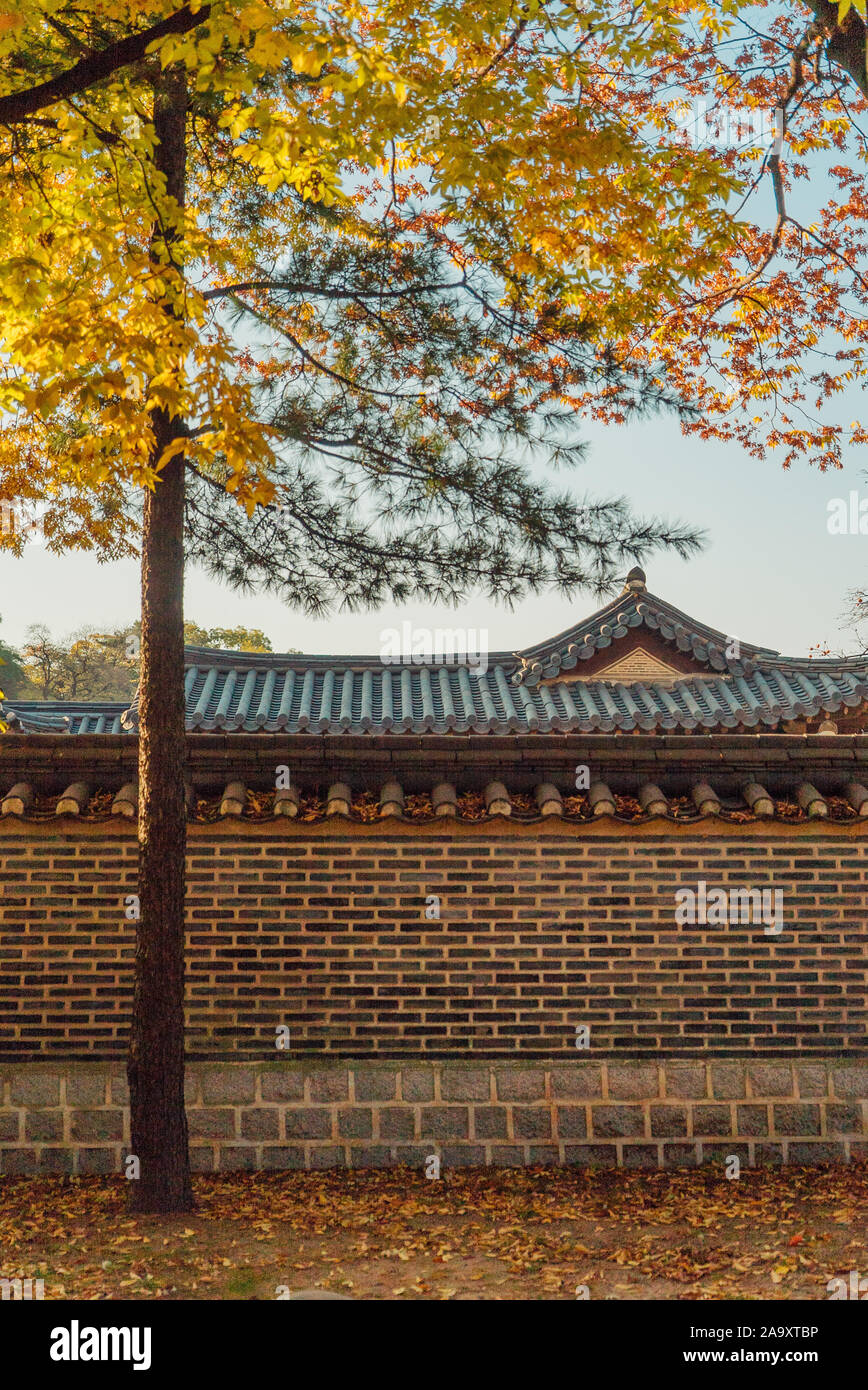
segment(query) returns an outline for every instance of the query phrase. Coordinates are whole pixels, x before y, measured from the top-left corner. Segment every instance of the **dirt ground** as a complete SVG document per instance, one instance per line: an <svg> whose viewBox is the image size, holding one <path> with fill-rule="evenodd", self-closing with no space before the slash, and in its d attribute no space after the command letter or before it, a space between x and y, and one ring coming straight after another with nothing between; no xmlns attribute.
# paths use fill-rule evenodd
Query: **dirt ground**
<svg viewBox="0 0 868 1390"><path fill-rule="evenodd" d="M314 1289L361 1299L828 1299L827 1281L855 1270L868 1276L868 1165L849 1167L747 1171L736 1181L710 1171L452 1170L434 1181L415 1171L243 1174L195 1178L197 1210L182 1218L132 1217L125 1212L125 1179L0 1179L0 1277L43 1278L46 1299L272 1299Z"/></svg>

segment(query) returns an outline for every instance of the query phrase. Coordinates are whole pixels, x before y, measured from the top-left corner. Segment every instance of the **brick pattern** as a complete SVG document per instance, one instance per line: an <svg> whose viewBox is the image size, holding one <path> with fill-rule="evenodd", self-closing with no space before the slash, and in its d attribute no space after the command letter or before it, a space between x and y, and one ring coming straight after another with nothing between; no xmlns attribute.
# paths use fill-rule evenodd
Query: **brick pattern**
<svg viewBox="0 0 868 1390"><path fill-rule="evenodd" d="M868 1055L868 985L866 981L866 842L851 835L744 837L467 834L371 835L353 831L222 834L207 826L191 828L188 900L188 1054L192 1059L274 1059L277 1027L290 1028L290 1057L576 1057L576 1027L590 1026L590 1057ZM123 1058L131 997L135 923L125 919L124 896L135 891L136 844L133 834L92 827L6 838L0 870L0 1060ZM753 922L723 927L675 924L675 890L703 880L711 886L782 889L784 931L773 937ZM440 919L425 917L428 895L439 896Z"/></svg>
<svg viewBox="0 0 868 1390"><path fill-rule="evenodd" d="M868 1065L829 1059L788 1062L716 1062L477 1063L324 1064L317 1062L192 1064L187 1071L186 1092L193 1166L199 1171L354 1167L423 1166L432 1154L445 1166L542 1164L651 1167L722 1165L735 1154L743 1165L837 1163L868 1158ZM1 1174L120 1173L129 1147L128 1094L121 1067L97 1063L0 1067L0 1170Z"/></svg>

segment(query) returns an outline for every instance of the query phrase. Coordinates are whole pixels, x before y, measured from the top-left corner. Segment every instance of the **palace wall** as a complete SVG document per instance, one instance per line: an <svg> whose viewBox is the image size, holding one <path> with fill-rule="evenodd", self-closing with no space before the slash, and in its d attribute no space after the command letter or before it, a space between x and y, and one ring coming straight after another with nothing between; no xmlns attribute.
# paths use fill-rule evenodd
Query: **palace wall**
<svg viewBox="0 0 868 1390"><path fill-rule="evenodd" d="M435 1152L446 1163L677 1164L840 1161L868 1156L868 1001L864 823L701 820L693 823L542 820L357 821L339 814L324 822L223 820L189 825L187 1028L189 1116L194 1160L199 1169L418 1164ZM137 846L134 822L107 815L85 820L4 818L0 835L0 1173L121 1171L128 1123L123 1063L132 987ZM723 922L675 920L679 891L766 889L767 918Z"/></svg>

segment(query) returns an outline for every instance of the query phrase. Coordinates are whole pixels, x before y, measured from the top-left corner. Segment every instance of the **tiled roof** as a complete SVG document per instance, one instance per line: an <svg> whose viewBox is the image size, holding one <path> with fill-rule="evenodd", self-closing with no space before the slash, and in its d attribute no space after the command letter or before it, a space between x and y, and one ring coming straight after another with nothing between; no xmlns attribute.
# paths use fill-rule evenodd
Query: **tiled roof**
<svg viewBox="0 0 868 1390"><path fill-rule="evenodd" d="M246 667L190 664L187 670L187 726L192 730L415 733L606 732L617 730L680 730L745 727L770 729L782 721L859 707L868 697L868 672L814 673L809 667L786 671L756 668L750 677L692 678L667 684L566 680L554 686L530 687L512 682L513 668L498 665L477 676L464 667L431 666L358 670L336 664L324 670L306 669L303 663L265 669L249 659Z"/></svg>
<svg viewBox="0 0 868 1390"><path fill-rule="evenodd" d="M338 664L319 671L296 659L291 666L261 666L248 656L246 666L227 665L214 653L212 665L193 660L186 670L187 728L192 731L351 733L459 733L665 731L750 728L759 731L790 721L859 708L868 698L868 667L826 672L806 661L802 667L755 667L750 676L695 678L659 683L564 680L550 687L512 683L513 669L499 665L478 676L461 667L433 666L358 670ZM124 704L72 705L7 702L4 707L11 729L23 732L118 733L135 731L134 709L126 720Z"/></svg>
<svg viewBox="0 0 868 1390"><path fill-rule="evenodd" d="M12 731L27 733L63 733L86 734L103 733L116 734L131 731L122 726L122 717L128 706L127 702L118 703L94 702L26 702L7 700L0 707L2 714Z"/></svg>
<svg viewBox="0 0 868 1390"><path fill-rule="evenodd" d="M761 732L789 722L858 711L868 700L868 658L817 660L784 657L769 649L740 642L738 660L726 655L731 638L699 623L645 590L643 572L634 570L623 593L587 620L557 637L519 653L492 653L484 674L459 663L388 665L375 656L344 657L245 653L189 648L186 654L186 718L189 731L385 734L462 734L651 732L744 729ZM581 664L642 626L707 670L658 680L580 679ZM9 701L2 707L12 729L35 733L67 729L73 733L136 732L136 700L128 711L122 704L37 704Z"/></svg>

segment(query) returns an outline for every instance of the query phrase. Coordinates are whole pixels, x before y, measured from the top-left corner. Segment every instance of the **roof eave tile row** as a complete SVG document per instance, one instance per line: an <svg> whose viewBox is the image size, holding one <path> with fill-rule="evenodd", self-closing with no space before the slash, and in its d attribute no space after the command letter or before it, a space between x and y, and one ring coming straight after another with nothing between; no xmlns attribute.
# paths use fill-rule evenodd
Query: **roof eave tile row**
<svg viewBox="0 0 868 1390"><path fill-rule="evenodd" d="M755 670L753 677L691 678L668 684L649 682L563 681L554 686L511 686L506 669L500 666L479 675L440 667L358 672L334 669L321 674L271 670L263 673L253 665L246 673L212 667L204 676L196 666L187 672L187 730L200 731L338 734L433 734L592 733L759 729L773 729L784 723L860 710L868 701L868 679L850 672ZM2 710L12 732L136 733L137 711L122 704L40 710L40 706L11 701Z"/></svg>
<svg viewBox="0 0 868 1390"><path fill-rule="evenodd" d="M511 684L508 669L500 665L478 674L446 667L384 668L378 672L333 668L323 673L295 670L258 672L254 663L247 671L189 668L187 675L187 726L190 730L337 733L473 733L480 734L597 732L753 728L860 708L868 699L868 681L844 671L837 678L824 672L756 671L750 683L746 678L686 678L673 684L569 681L533 690Z"/></svg>
<svg viewBox="0 0 868 1390"><path fill-rule="evenodd" d="M221 796L197 800L191 783L187 785L187 807L190 818L209 819L278 817L320 819L338 815L361 821L389 817L405 818L405 810L413 806L416 819L460 818L473 820L512 816L515 810L524 822L553 816L582 821L609 818L633 825L639 820L666 819L675 822L720 817L737 822L762 819L868 821L868 787L855 781L826 794L807 780L794 785L788 797L774 797L757 782L743 782L738 803L724 803L707 780L692 783L689 796L669 797L657 783L642 781L631 796L613 793L607 783L597 780L582 794L563 793L553 782L538 782L532 794L510 793L503 781L490 781L481 793L459 792L452 782L439 782L428 794L408 796L398 781L383 783L376 803L369 792L358 796L345 781L331 784L325 795L306 793L294 786L253 792L243 780L228 781ZM21 781L10 788L0 802L0 816L44 820L52 815L99 819L108 812L131 819L137 815L139 798L137 781L128 781L118 791L93 793L90 783L80 780L68 785L60 796L39 798L33 784ZM207 814L196 816L203 803Z"/></svg>

